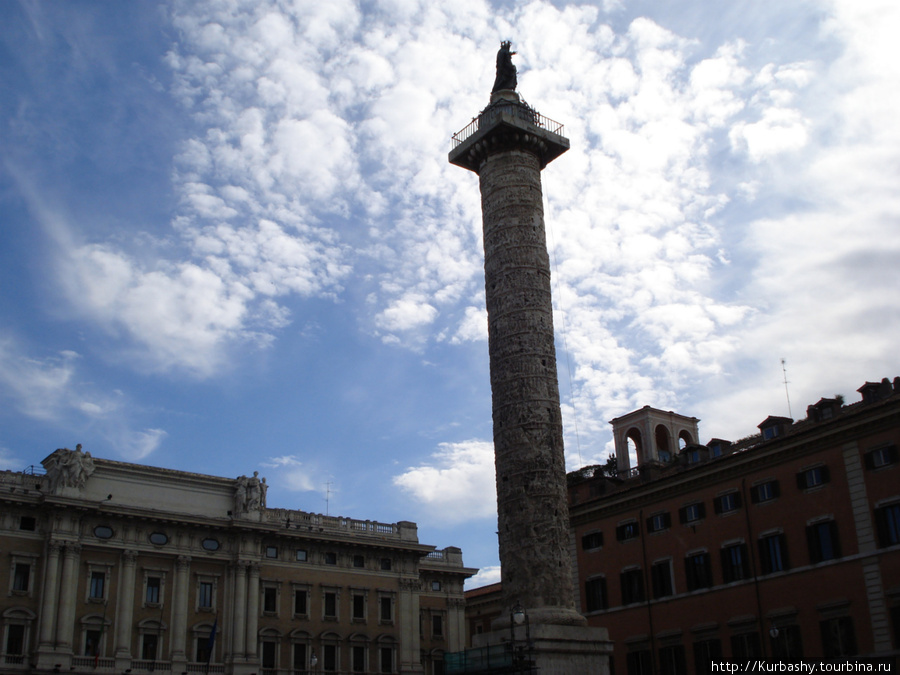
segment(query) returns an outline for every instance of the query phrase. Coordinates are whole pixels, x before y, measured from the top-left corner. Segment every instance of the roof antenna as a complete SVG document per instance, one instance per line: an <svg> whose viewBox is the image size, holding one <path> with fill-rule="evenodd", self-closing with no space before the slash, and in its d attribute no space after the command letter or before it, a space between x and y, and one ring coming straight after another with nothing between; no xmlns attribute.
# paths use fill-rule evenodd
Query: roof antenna
<svg viewBox="0 0 900 675"><path fill-rule="evenodd" d="M792 414L788 388L788 382L786 372L786 359L781 357L781 362L783 373L785 389L790 418L793 419L793 415Z"/></svg>
<svg viewBox="0 0 900 675"><path fill-rule="evenodd" d="M329 509L331 489L332 481L325 482L326 488L326 516L329 515Z"/></svg>

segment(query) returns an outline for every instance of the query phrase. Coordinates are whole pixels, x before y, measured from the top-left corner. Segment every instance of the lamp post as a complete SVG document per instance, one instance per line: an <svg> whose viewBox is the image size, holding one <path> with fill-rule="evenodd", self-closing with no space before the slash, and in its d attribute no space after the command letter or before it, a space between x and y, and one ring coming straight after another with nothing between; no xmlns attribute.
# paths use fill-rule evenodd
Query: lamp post
<svg viewBox="0 0 900 675"><path fill-rule="evenodd" d="M530 651L530 624L527 612L518 602L511 610L510 618L511 653L514 665L518 673L525 673L526 650ZM515 631L517 626L525 624L525 638L524 643L521 647L517 647Z"/></svg>
<svg viewBox="0 0 900 675"><path fill-rule="evenodd" d="M314 651L311 654L309 663L314 673L315 671L316 673L316 668L318 661L318 659Z"/></svg>

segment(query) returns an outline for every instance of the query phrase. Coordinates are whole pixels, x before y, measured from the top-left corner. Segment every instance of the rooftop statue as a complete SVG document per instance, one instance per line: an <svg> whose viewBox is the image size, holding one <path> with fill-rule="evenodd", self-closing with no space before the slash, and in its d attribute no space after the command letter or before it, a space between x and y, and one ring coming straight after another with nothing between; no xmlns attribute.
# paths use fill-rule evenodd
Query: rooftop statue
<svg viewBox="0 0 900 675"><path fill-rule="evenodd" d="M517 52L511 51L511 41L502 41L496 59L496 78L491 92L492 94L501 90L515 90L517 85L517 72L511 58Z"/></svg>

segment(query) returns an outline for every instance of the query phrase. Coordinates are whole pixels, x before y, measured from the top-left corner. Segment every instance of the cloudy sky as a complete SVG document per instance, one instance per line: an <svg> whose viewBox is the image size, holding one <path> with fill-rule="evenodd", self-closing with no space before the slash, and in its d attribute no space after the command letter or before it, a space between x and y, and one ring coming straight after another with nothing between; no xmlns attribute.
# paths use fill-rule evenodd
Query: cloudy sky
<svg viewBox="0 0 900 675"><path fill-rule="evenodd" d="M513 40L521 95L541 113L564 124L572 149L543 171L569 469L604 461L611 448L609 419L647 404L699 417L702 439L745 437L769 414L789 414L781 359L785 359L792 414L801 419L808 404L840 392L853 402L863 381L899 375L900 174L900 7L892 0L679 1L615 0L594 3L391 0L232 0L98 3L85 0L38 3L0 2L0 468L22 470L56 449L81 443L96 456L230 477L258 470L269 479L269 505L385 521L415 520L425 543L460 546L483 582L496 579L497 554L478 177L447 163L451 137L487 104L499 40Z"/></svg>

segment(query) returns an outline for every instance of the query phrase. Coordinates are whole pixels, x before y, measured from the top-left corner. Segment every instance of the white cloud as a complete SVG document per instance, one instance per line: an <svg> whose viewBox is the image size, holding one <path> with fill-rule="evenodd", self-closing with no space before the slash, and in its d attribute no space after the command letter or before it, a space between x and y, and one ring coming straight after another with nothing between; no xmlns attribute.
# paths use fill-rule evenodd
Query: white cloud
<svg viewBox="0 0 900 675"><path fill-rule="evenodd" d="M485 518L496 515L493 445L485 441L471 440L456 443L441 443L437 452L432 455L431 463L409 468L403 473L394 477L393 483L409 494L411 498L423 504L432 517L439 517L446 522L460 522L472 519Z"/></svg>
<svg viewBox="0 0 900 675"><path fill-rule="evenodd" d="M500 566L487 566L482 568L472 577L465 580L465 590L470 590L501 582L501 570Z"/></svg>

